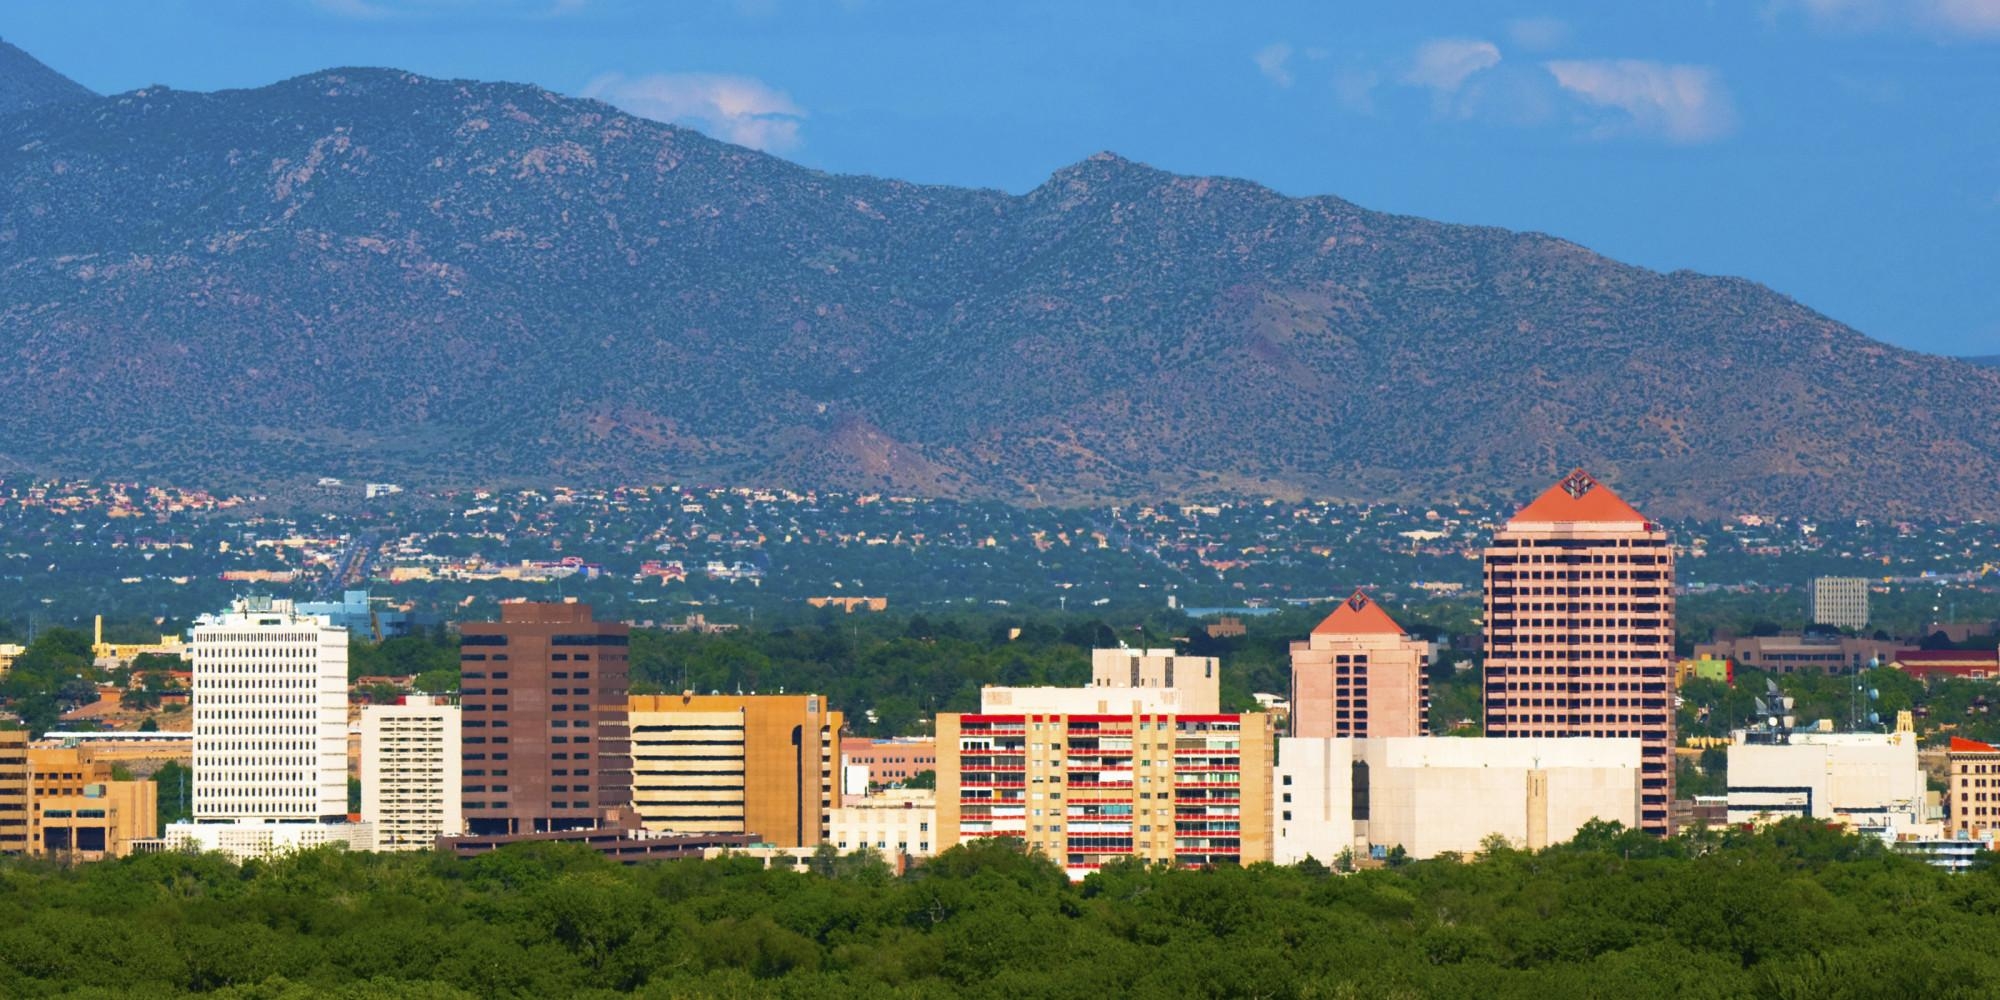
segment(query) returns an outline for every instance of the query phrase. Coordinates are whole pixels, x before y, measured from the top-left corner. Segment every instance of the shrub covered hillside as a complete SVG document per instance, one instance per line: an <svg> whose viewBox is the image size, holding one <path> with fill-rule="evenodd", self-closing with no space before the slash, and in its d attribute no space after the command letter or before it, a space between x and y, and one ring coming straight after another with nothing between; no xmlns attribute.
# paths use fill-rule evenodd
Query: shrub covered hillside
<svg viewBox="0 0 2000 1000"><path fill-rule="evenodd" d="M1317 864L1190 872L1120 867L1071 886L1057 869L1003 841L955 849L902 879L864 858L831 858L806 871L765 870L746 858L622 869L581 850L535 846L462 862L443 856L374 856L321 852L238 867L213 856L150 856L67 869L15 861L0 868L0 995L11 997L550 997L633 996L1342 997L1988 997L2000 979L2000 875L1988 869L1955 877L1821 828L1795 823L1761 834L1704 835L1662 843L1611 827L1588 828L1576 843L1535 854L1498 849L1475 861L1433 861L1344 875Z"/></svg>

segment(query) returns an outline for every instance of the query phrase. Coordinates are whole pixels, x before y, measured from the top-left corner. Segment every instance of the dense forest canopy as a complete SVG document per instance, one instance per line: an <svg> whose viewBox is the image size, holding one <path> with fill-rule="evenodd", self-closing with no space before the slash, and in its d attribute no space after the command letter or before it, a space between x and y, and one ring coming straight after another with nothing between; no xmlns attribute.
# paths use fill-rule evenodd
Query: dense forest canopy
<svg viewBox="0 0 2000 1000"><path fill-rule="evenodd" d="M870 857L823 854L800 870L769 870L742 858L621 868L577 847L522 845L466 862L436 854L358 855L330 849L236 866L217 856L153 855L73 868L18 860L0 863L0 995L15 997L448 998L762 996L807 997L1435 997L1870 996L1987 997L2000 979L2000 874L1987 868L1955 876L1804 820L1756 833L1705 831L1667 842L1596 823L1570 844L1531 854L1493 845L1476 860L1439 859L1344 875L1320 864L1173 871L1128 863L1071 885L1057 867L1002 840L953 849L899 879Z"/></svg>

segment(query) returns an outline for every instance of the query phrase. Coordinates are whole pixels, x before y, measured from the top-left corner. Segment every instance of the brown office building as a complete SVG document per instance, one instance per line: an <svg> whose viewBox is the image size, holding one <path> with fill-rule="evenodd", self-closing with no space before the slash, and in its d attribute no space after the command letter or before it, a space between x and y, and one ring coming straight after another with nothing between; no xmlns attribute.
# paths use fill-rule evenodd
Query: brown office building
<svg viewBox="0 0 2000 1000"><path fill-rule="evenodd" d="M463 812L468 834L484 836L583 829L621 822L632 797L627 716L629 625L593 621L590 606L582 604L523 603L503 605L501 621L461 624Z"/></svg>
<svg viewBox="0 0 2000 1000"><path fill-rule="evenodd" d="M1486 640L1484 687L1486 732L1489 737L1622 737L1642 740L1639 823L1647 831L1667 834L1672 793L1674 636L1673 553L1665 532L1579 468L1508 520L1484 554Z"/></svg>
<svg viewBox="0 0 2000 1000"><path fill-rule="evenodd" d="M1420 736L1426 734L1429 708L1428 644L1410 637L1382 607L1358 590L1312 630L1306 641L1291 643L1292 678L1291 723L1293 736L1312 738Z"/></svg>

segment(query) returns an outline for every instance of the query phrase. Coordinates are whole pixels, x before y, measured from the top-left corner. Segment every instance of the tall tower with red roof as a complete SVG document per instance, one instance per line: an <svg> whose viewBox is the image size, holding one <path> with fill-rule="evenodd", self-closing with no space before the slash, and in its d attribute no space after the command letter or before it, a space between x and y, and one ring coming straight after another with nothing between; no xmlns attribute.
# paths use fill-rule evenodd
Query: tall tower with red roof
<svg viewBox="0 0 2000 1000"><path fill-rule="evenodd" d="M1292 643L1292 735L1300 737L1396 737L1425 734L1429 699L1426 644L1411 638L1380 605L1358 590L1315 627L1306 641Z"/></svg>
<svg viewBox="0 0 2000 1000"><path fill-rule="evenodd" d="M1575 470L1509 519L1484 552L1485 663L1484 684L1485 731L1489 737L1622 737L1642 739L1640 826L1649 831L1666 835L1672 793L1674 730L1672 687L1674 656L1673 550L1665 532L1582 469Z"/></svg>

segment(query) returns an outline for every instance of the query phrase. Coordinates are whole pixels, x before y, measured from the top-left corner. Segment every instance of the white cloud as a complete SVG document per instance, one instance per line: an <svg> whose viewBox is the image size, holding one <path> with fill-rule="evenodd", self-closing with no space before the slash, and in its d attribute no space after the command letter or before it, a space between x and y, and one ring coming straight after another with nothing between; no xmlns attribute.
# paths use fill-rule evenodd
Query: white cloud
<svg viewBox="0 0 2000 1000"><path fill-rule="evenodd" d="M1795 0L1813 20L1825 26L1843 30L1868 30L1902 27L1958 38L2000 38L2000 0Z"/></svg>
<svg viewBox="0 0 2000 1000"><path fill-rule="evenodd" d="M1417 48L1411 63L1403 75L1404 82L1429 88L1443 98L1458 90L1467 78L1500 62L1502 57L1497 46L1486 40L1454 38L1441 38L1426 41Z"/></svg>
<svg viewBox="0 0 2000 1000"><path fill-rule="evenodd" d="M1523 17L1507 22L1508 36L1516 45L1526 50L1540 52L1556 48L1569 39L1570 26L1559 17Z"/></svg>
<svg viewBox="0 0 2000 1000"><path fill-rule="evenodd" d="M631 77L611 72L594 79L584 90L582 96L604 100L626 111L649 119L688 125L726 141L766 151L779 152L796 148L801 143L800 126L807 113L784 92L751 77L693 73L659 74Z"/></svg>
<svg viewBox="0 0 2000 1000"><path fill-rule="evenodd" d="M1267 46L1254 54L1252 58L1261 73L1267 78L1280 87L1290 87L1294 81L1287 65L1293 51L1289 43L1279 42Z"/></svg>
<svg viewBox="0 0 2000 1000"><path fill-rule="evenodd" d="M1351 67L1342 70L1335 77L1332 85L1337 99L1344 108L1358 113L1372 113L1375 109L1373 93L1380 80L1380 76L1372 70Z"/></svg>
<svg viewBox="0 0 2000 1000"><path fill-rule="evenodd" d="M1719 138L1732 131L1736 123L1732 102L1716 71L1708 67L1625 59L1621 60L1557 60L1543 64L1561 87L1590 105L1622 113L1623 121L1602 130L1605 135L1628 130L1658 136L1677 143L1697 143Z"/></svg>

